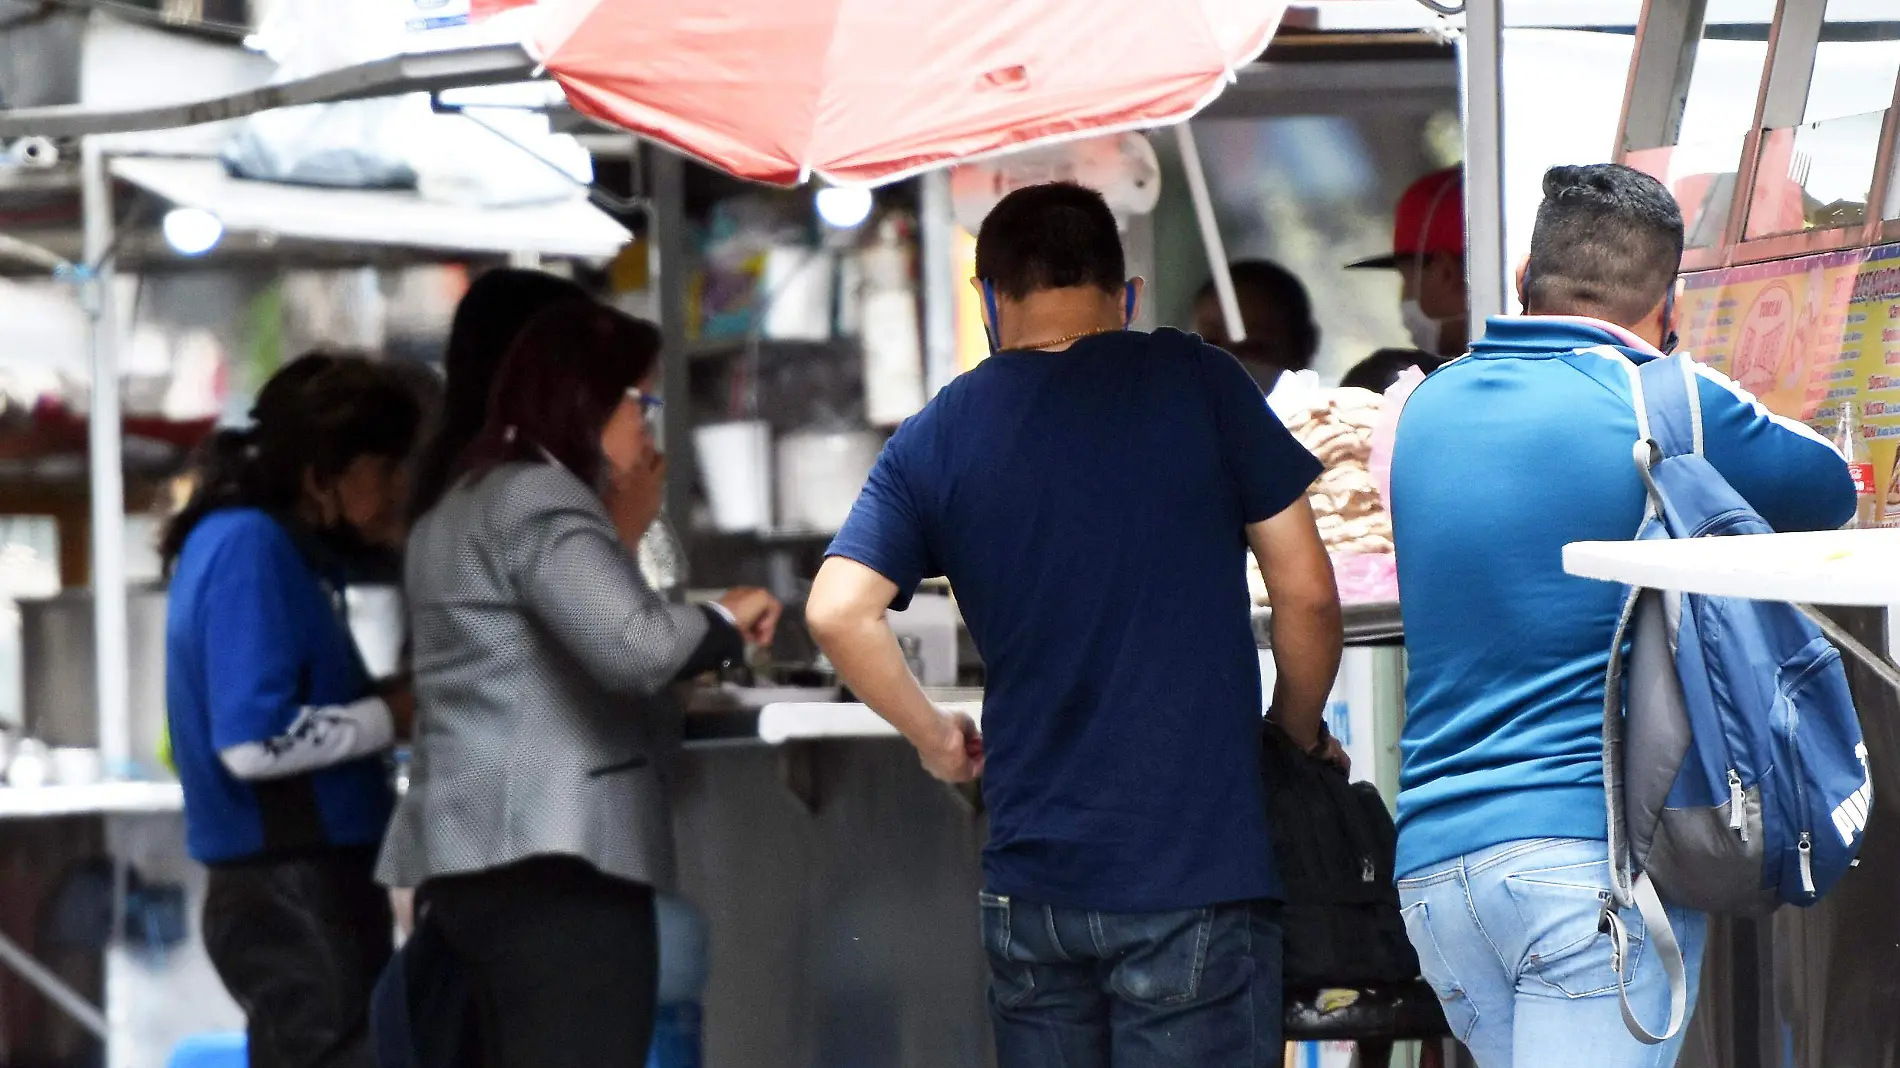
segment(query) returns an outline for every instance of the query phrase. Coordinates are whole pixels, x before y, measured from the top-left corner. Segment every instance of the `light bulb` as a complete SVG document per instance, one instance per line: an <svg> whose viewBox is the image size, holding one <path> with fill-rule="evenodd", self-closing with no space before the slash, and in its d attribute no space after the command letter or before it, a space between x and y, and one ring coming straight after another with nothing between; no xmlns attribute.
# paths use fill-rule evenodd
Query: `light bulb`
<svg viewBox="0 0 1900 1068"><path fill-rule="evenodd" d="M853 229L863 224L871 212L874 202L873 194L869 189L859 188L825 187L819 189L815 195L816 211L826 224L836 229Z"/></svg>
<svg viewBox="0 0 1900 1068"><path fill-rule="evenodd" d="M161 222L162 232L168 244L180 255L191 257L203 255L216 246L222 238L224 230L221 220L214 214L199 208L183 207L168 211Z"/></svg>

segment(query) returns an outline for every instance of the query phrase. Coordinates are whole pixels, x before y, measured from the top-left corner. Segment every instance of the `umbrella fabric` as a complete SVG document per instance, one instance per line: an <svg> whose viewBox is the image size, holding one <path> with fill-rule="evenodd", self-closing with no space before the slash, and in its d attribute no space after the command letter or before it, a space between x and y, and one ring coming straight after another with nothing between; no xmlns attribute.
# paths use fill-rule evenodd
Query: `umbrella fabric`
<svg viewBox="0 0 1900 1068"><path fill-rule="evenodd" d="M787 186L817 174L837 184L878 184L941 165L1035 143L1184 120L1209 101L1266 45L1286 6L1284 0L560 0L536 42L545 63L578 111L653 138L738 176Z"/></svg>

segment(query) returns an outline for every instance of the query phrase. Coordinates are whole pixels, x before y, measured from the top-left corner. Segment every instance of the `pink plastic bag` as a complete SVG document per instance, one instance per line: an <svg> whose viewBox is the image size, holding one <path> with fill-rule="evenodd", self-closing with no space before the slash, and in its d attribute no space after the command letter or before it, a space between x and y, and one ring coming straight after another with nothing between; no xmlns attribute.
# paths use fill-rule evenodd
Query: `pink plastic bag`
<svg viewBox="0 0 1900 1068"><path fill-rule="evenodd" d="M1425 379L1425 373L1415 366L1406 368L1386 391L1379 419L1371 438L1368 468L1383 503L1390 509L1390 476L1393 444L1400 415L1407 400L1416 386Z"/></svg>
<svg viewBox="0 0 1900 1068"><path fill-rule="evenodd" d="M1388 554L1342 553L1331 556L1341 603L1350 605L1391 603L1399 600L1395 558Z"/></svg>

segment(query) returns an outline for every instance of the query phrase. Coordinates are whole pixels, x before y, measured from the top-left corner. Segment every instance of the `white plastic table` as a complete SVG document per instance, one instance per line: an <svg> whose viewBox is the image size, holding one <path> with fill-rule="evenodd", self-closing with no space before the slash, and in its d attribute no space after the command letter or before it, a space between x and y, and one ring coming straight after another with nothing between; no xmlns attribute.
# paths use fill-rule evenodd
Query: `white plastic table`
<svg viewBox="0 0 1900 1068"><path fill-rule="evenodd" d="M1572 543L1564 549L1564 568L1569 574L1632 586L1706 595L1790 602L1812 619L1839 648L1858 657L1890 684L1900 689L1900 672L1893 664L1900 656L1900 630L1890 614L1900 606L1900 529L1876 529L1671 540ZM1816 609L1815 605L1883 607L1890 610L1886 657L1873 652Z"/></svg>

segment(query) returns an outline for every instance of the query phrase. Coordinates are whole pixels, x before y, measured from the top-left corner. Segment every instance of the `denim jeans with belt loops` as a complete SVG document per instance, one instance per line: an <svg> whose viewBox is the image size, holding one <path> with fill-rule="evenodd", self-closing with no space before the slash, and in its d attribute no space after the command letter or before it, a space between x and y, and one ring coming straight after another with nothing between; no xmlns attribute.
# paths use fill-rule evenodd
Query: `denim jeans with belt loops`
<svg viewBox="0 0 1900 1068"><path fill-rule="evenodd" d="M983 938L991 968L989 995L999 1068L1279 1068L1284 1062L1281 1026L1281 939L1277 904L1246 902L1160 913L1122 914L1047 906L987 893L981 896Z"/></svg>
<svg viewBox="0 0 1900 1068"><path fill-rule="evenodd" d="M1675 1065L1684 1035L1657 1046L1644 1046L1631 1035L1622 1018L1610 936L1599 932L1600 915L1611 890L1606 842L1574 839L1512 841L1454 859L1398 882L1406 930L1419 955L1422 971L1444 1005L1450 1025L1483 1068L1665 1068ZM1625 969L1632 1008L1649 1031L1660 1033L1669 1015L1668 983L1638 914L1624 911L1630 939ZM1667 911L1685 956L1691 1007L1697 998L1707 923L1703 914L1670 907Z"/></svg>

